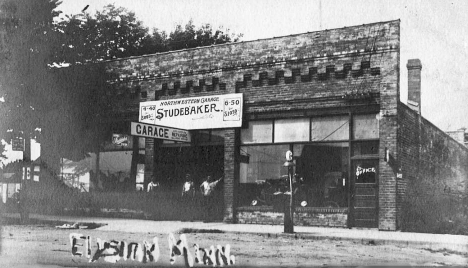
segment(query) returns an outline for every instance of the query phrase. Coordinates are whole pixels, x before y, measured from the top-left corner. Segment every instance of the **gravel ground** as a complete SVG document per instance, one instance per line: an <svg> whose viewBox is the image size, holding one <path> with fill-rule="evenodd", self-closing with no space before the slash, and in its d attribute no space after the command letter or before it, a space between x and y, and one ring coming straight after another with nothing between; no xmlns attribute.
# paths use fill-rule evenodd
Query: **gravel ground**
<svg viewBox="0 0 468 268"><path fill-rule="evenodd" d="M105 231L97 229L84 229L74 230L58 229L51 225L39 224L25 226L10 224L4 224L1 229L0 267L75 267L79 266L128 267L143 266L172 267L183 266L184 262L181 258L177 259L174 265L170 265L169 260L168 233L133 233L117 231ZM237 267L254 266L271 267L275 266L292 267L325 266L357 266L388 265L449 266L464 266L468 264L468 255L463 255L453 252L424 250L386 245L363 244L356 242L346 241L297 239L293 237L279 237L267 235L220 233L192 233L188 229L186 234L189 246L196 243L203 247L231 244L231 255L235 255ZM72 231L91 236L92 242L92 255L97 250L96 239L100 238L108 241L115 240L140 243L144 241L151 241L154 237L158 237L161 256L158 262L145 264L129 260L125 261L121 260L115 264L106 263L102 258L92 263L85 257L72 256L69 235ZM194 249L189 248L193 255ZM200 263L194 266L202 266Z"/></svg>

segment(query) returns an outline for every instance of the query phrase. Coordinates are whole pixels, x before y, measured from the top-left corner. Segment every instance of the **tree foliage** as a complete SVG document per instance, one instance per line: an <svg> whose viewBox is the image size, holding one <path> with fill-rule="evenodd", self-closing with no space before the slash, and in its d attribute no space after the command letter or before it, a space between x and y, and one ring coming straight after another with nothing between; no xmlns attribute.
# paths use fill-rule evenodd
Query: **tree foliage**
<svg viewBox="0 0 468 268"><path fill-rule="evenodd" d="M85 63L132 56L136 56L149 53L148 48L151 42L151 37L148 33L148 28L144 27L141 21L136 18L135 14L122 7L116 7L113 5L107 5L102 11L98 11L93 16L88 13L69 16L57 24L59 31L63 33L62 38L63 41L59 43L59 47L56 51L56 61L62 63Z"/></svg>
<svg viewBox="0 0 468 268"><path fill-rule="evenodd" d="M37 137L42 147L41 157L51 166L61 157L77 160L81 159L89 152L94 151L107 136L102 120L110 101L106 94L105 76L102 64L95 64L103 61L113 59L238 41L241 35L232 34L221 29L213 29L208 23L198 28L190 21L184 26L178 25L173 32L169 33L155 29L151 31L140 22L134 13L124 8L108 5L94 14L84 13L66 16L58 21L60 0L0 0L0 18L3 22L0 26L0 112L2 116L0 123L0 138L9 142L12 134L23 133L25 137ZM37 129L41 130L38 136Z"/></svg>
<svg viewBox="0 0 468 268"><path fill-rule="evenodd" d="M215 29L209 24L205 24L198 28L190 21L184 26L180 25L176 26L175 30L168 34L155 28L150 32L137 18L134 13L122 7L116 7L111 4L104 7L102 11L98 11L93 15L87 13L68 16L57 24L58 28L62 35L63 40L56 50L55 60L60 63L85 63L150 54L175 50L220 44L238 41L241 35L231 34L229 30Z"/></svg>
<svg viewBox="0 0 468 268"><path fill-rule="evenodd" d="M0 137L9 142L12 137L21 134L25 137L33 137L37 134L35 130L42 127L41 122L41 111L48 109L53 102L55 88L50 86L51 81L47 79L49 70L48 64L52 59L52 48L50 44L54 42L56 35L53 19L60 13L54 9L61 3L57 0L0 0L0 99L0 113L3 117L0 121Z"/></svg>
<svg viewBox="0 0 468 268"><path fill-rule="evenodd" d="M198 28L194 25L191 19L184 27L181 25L177 25L174 31L170 33L166 41L168 50L177 50L191 48L214 45L232 42L237 42L242 35L230 34L228 29L226 34L221 27L215 30L210 24L205 24ZM155 33L158 34L157 30Z"/></svg>

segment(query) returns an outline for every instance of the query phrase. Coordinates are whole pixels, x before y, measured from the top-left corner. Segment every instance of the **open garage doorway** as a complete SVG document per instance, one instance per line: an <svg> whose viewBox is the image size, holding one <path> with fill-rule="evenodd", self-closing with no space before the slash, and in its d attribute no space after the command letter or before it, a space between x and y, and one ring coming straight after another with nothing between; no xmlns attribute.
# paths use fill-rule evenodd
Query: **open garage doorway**
<svg viewBox="0 0 468 268"><path fill-rule="evenodd" d="M157 149L155 160L155 180L160 186L160 191L162 191L176 203L180 205L184 215L181 215L181 220L188 218L192 220L207 220L207 216L211 220L219 221L223 219L224 190L223 181L218 183L213 192L208 205L200 189L200 185L206 180L207 176L211 176L215 181L224 175L224 145L205 145L203 146L164 146ZM188 198L182 195L183 189L186 179L186 174L189 174L193 183L193 189L194 193Z"/></svg>

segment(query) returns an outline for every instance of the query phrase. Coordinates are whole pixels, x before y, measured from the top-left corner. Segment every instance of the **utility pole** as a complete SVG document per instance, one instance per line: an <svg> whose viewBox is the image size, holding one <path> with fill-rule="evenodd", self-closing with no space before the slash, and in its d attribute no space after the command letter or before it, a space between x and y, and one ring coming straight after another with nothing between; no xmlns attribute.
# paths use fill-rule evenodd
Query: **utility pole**
<svg viewBox="0 0 468 268"><path fill-rule="evenodd" d="M294 224L293 220L294 214L293 191L294 193L293 186L293 182L292 184L293 178L293 168L294 164L293 159L293 154L289 149L286 153L286 161L283 165L288 168L288 178L290 193L289 198L288 205L284 204L284 233L294 233Z"/></svg>
<svg viewBox="0 0 468 268"><path fill-rule="evenodd" d="M30 135L26 135L26 137L23 137L24 146L23 147L23 175L21 183L21 188L19 200L19 206L20 220L21 224L28 224L29 222L29 192L28 194L29 188L29 180L31 180L31 156L31 144ZM29 175L28 173L29 170Z"/></svg>

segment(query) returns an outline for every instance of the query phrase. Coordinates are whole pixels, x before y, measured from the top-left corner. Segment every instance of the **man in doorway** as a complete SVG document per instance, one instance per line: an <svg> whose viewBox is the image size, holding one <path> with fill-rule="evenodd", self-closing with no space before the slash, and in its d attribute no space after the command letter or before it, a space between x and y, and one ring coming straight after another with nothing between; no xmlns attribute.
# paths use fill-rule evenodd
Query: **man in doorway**
<svg viewBox="0 0 468 268"><path fill-rule="evenodd" d="M200 185L200 189L203 196L203 204L202 204L204 212L204 219L208 221L213 220L214 215L213 212L215 206L214 201L215 203L214 197L216 189L217 191L216 186L217 186L219 182L223 180L223 177L215 181L214 181L210 175L208 175L205 181Z"/></svg>
<svg viewBox="0 0 468 268"><path fill-rule="evenodd" d="M195 192L194 183L193 181L190 173L185 174L185 181L182 188L182 206L181 208L183 212L184 217L189 220L193 220L195 219L197 214L195 210L198 206L195 205Z"/></svg>
<svg viewBox="0 0 468 268"><path fill-rule="evenodd" d="M195 192L194 183L191 177L191 173L187 173L185 177L185 181L183 185L182 194L182 198L185 200L193 200L195 196Z"/></svg>
<svg viewBox="0 0 468 268"><path fill-rule="evenodd" d="M159 183L154 181L154 179L148 184L147 188L147 192L156 192L157 188L159 187Z"/></svg>

